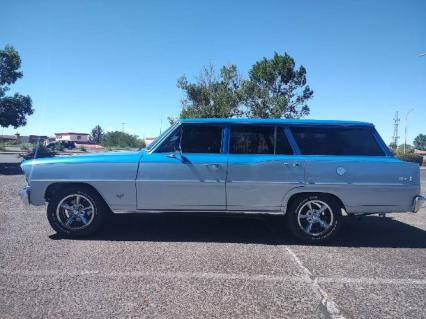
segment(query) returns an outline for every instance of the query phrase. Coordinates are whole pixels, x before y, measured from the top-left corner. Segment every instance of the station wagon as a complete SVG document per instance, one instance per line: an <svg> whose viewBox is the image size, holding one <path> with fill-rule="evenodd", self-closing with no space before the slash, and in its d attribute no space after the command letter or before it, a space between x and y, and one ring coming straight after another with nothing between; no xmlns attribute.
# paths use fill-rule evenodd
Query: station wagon
<svg viewBox="0 0 426 319"><path fill-rule="evenodd" d="M28 184L19 193L26 204L42 205L48 202L47 217L54 230L64 236L85 236L93 233L101 226L107 214L174 212L262 213L283 215L289 231L302 241L313 243L323 242L335 236L340 229L342 216L397 212L417 212L426 199L420 195L419 168L417 164L401 161L393 156L371 123L348 121L229 119L189 119L178 121L143 150L131 152L118 152L28 160L21 164Z"/></svg>

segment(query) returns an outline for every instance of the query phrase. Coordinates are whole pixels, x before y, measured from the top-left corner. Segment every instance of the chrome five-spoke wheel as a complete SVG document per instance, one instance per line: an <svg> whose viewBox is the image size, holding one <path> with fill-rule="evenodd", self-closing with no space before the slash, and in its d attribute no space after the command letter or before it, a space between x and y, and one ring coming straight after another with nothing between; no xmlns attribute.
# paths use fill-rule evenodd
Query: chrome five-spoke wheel
<svg viewBox="0 0 426 319"><path fill-rule="evenodd" d="M59 203L56 210L56 215L57 219L62 226L70 230L77 230L82 229L90 225L94 218L94 205L90 199L85 196L81 194L70 194L62 199Z"/></svg>
<svg viewBox="0 0 426 319"><path fill-rule="evenodd" d="M85 185L75 185L69 186L65 185L57 188L49 199L47 213L49 222L53 229L60 235L67 237L81 237L90 235L94 233L99 229L109 212L109 209L97 191Z"/></svg>
<svg viewBox="0 0 426 319"><path fill-rule="evenodd" d="M298 209L297 216L298 225L307 235L312 236L320 236L324 234L329 230L333 223L334 219L333 211L328 204L320 200L310 200L305 203Z"/></svg>
<svg viewBox="0 0 426 319"><path fill-rule="evenodd" d="M287 224L293 234L298 238L307 243L323 243L335 236L340 228L341 224L341 209L342 207L337 198L329 194L315 193L299 194L291 201L286 213Z"/></svg>

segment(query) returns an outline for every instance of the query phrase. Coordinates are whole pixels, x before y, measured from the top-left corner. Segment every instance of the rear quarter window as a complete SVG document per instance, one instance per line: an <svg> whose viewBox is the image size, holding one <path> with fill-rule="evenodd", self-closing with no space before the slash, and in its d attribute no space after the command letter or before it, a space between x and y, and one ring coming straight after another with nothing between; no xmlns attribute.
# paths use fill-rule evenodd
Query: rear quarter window
<svg viewBox="0 0 426 319"><path fill-rule="evenodd" d="M373 135L371 129L367 127L293 127L290 129L299 148L302 154L307 155L320 155L355 156L385 156L384 152Z"/></svg>

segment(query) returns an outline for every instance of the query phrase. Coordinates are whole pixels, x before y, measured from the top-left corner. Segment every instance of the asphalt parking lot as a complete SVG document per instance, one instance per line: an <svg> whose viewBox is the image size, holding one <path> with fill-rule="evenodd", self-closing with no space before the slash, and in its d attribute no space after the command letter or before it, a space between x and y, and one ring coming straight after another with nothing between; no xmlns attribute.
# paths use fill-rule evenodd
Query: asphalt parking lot
<svg viewBox="0 0 426 319"><path fill-rule="evenodd" d="M308 318L404 318L426 318L426 208L416 214L389 214L390 218L366 217L360 219L346 218L341 236L328 246L307 246L298 244L284 230L281 218L260 216L166 215L115 216L95 238L72 240L59 238L49 226L45 214L45 207L26 207L18 200L17 193L24 180L15 159L10 156L0 155L0 318L58 317L69 318L141 317L174 318L227 317ZM426 170L422 170L423 193L426 189Z"/></svg>

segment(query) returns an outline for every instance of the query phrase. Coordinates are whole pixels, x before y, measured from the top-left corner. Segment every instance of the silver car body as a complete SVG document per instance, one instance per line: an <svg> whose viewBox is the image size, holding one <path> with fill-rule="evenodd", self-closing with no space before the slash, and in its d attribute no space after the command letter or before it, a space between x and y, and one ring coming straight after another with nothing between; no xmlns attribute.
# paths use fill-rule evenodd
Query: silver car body
<svg viewBox="0 0 426 319"><path fill-rule="evenodd" d="M28 184L21 192L22 199L34 205L45 205L52 188L71 183L89 184L100 194L112 211L116 213L133 212L203 211L248 212L264 212L274 214L285 214L288 200L296 194L316 192L332 194L340 201L348 214L360 214L417 211L424 201L420 194L419 168L417 164L400 161L391 154L371 124L360 122L298 120L273 120L198 119L181 121L154 141L151 148L133 152L114 152L87 155L58 157L25 161L21 166L25 174ZM383 149L385 156L321 156L301 154L290 133L286 131L295 151L294 155L267 155L229 154L227 147L229 143L229 125L276 125L284 128L293 125L322 126L368 126ZM182 125L195 124L220 124L224 127L221 154L192 154L160 153L155 151L166 138Z"/></svg>

